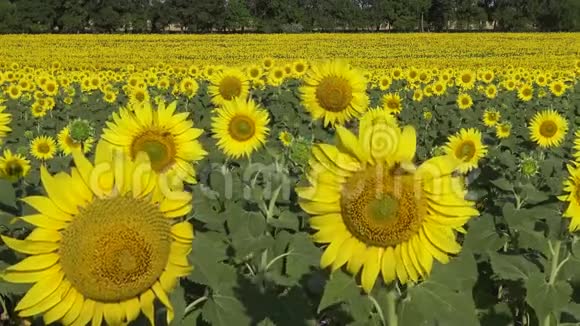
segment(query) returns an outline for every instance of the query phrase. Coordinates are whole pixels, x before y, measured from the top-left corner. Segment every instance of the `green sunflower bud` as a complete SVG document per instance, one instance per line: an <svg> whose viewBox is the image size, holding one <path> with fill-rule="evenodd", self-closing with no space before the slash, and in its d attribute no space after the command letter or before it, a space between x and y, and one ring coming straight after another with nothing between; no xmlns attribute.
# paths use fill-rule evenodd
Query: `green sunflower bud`
<svg viewBox="0 0 580 326"><path fill-rule="evenodd" d="M532 177L535 175L539 172L539 165L538 161L534 158L530 156L526 156L521 159L519 166L520 173L524 176L530 178L528 177Z"/></svg>
<svg viewBox="0 0 580 326"><path fill-rule="evenodd" d="M24 134L25 138L29 139L29 140L33 138L34 137L34 133L32 131L28 130L24 132Z"/></svg>
<svg viewBox="0 0 580 326"><path fill-rule="evenodd" d="M296 164L300 166L306 166L310 156L311 148L311 142L306 140L302 138L296 138L292 143L290 147L290 159Z"/></svg>
<svg viewBox="0 0 580 326"><path fill-rule="evenodd" d="M76 142L82 142L94 136L94 129L91 125L89 121L81 119L76 119L70 123L70 135L72 139Z"/></svg>

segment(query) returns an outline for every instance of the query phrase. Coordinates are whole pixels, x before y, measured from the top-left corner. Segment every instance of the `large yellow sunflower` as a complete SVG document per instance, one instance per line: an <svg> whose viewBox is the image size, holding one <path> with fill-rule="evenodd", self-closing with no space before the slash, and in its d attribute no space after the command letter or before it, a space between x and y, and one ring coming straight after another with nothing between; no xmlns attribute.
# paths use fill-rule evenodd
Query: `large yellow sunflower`
<svg viewBox="0 0 580 326"><path fill-rule="evenodd" d="M84 153L88 153L92 148L94 141L93 137L90 137L84 141L80 142L76 142L70 135L70 128L67 126L62 129L57 135L58 145L59 149L64 153L62 154L68 155L72 154L73 149L82 148Z"/></svg>
<svg viewBox="0 0 580 326"><path fill-rule="evenodd" d="M22 200L39 212L20 218L37 227L23 240L2 236L4 243L14 250L29 256L17 264L9 267L1 275L6 282L34 284L14 309L23 317L42 315L46 325L59 321L65 325L85 325L90 322L94 325L124 325L136 319L142 312L153 325L155 298L167 307L167 322L173 319L174 311L168 296L180 278L189 274L192 268L187 258L193 238L193 229L190 223L176 220L191 211L191 194L180 191L173 191L159 201L152 200L151 193L157 176L150 168L147 156L143 153L134 161L121 153L113 151L109 144L103 141L98 144L94 165L76 148L73 153L75 165L70 174L62 172L52 176L45 167L41 166L41 181L48 196L29 196Z"/></svg>
<svg viewBox="0 0 580 326"><path fill-rule="evenodd" d="M0 144L2 140L2 139L6 137L9 132L11 132L11 129L9 125L12 120L12 114L3 112L6 110L6 106L1 106L0 104Z"/></svg>
<svg viewBox="0 0 580 326"><path fill-rule="evenodd" d="M361 283L364 290L369 293L380 273L386 283L396 280L405 283L427 277L431 271L434 259L447 264L450 254L457 254L461 248L455 237L455 230L463 231L462 226L472 217L479 214L472 203L464 199L465 193L463 179L453 174L461 162L448 155L433 158L416 167L412 162L416 148L416 136L414 128L407 126L402 129L379 120L375 124L361 126L358 137L343 127L337 127L338 145L320 144L313 147L307 176L310 186L296 188L301 208L311 215L310 226L317 231L313 236L315 242L327 244L321 259L321 268L331 266L333 271L344 265L351 274L356 275L362 268Z"/></svg>
<svg viewBox="0 0 580 326"><path fill-rule="evenodd" d="M559 146L565 138L568 128L568 124L567 120L554 110L547 110L545 111L539 112L533 117L529 127L531 139L541 147L546 148Z"/></svg>
<svg viewBox="0 0 580 326"><path fill-rule="evenodd" d="M31 168L30 161L23 156L19 154L13 154L10 149L5 149L3 152L3 156L0 157L0 178L4 178L10 181L14 182L23 177L27 175Z"/></svg>
<svg viewBox="0 0 580 326"><path fill-rule="evenodd" d="M51 159L55 156L57 148L55 140L51 137L47 136L39 136L32 140L30 144L30 151L31 155L37 159L42 160L47 160Z"/></svg>
<svg viewBox="0 0 580 326"><path fill-rule="evenodd" d="M217 145L228 157L237 158L243 156L249 157L251 153L260 148L265 143L269 130L268 126L269 120L268 112L261 108L251 99L248 100L240 98L227 103L221 108L216 111L217 115L212 118L212 127L213 137L218 140Z"/></svg>
<svg viewBox="0 0 580 326"><path fill-rule="evenodd" d="M560 200L570 202L566 210L563 214L563 217L572 219L569 225L570 232L578 231L580 228L580 163L572 162L566 166L570 175L568 179L564 181L563 186L563 191L568 194L560 196Z"/></svg>
<svg viewBox="0 0 580 326"><path fill-rule="evenodd" d="M300 89L303 104L310 113L314 119L323 119L324 126L342 124L354 117L358 117L367 110L369 103L369 99L366 92L367 82L362 73L349 67L349 65L342 61L336 60L317 65L313 65L309 71L304 77L304 84Z"/></svg>
<svg viewBox="0 0 580 326"><path fill-rule="evenodd" d="M463 128L456 134L449 137L446 146L446 153L464 162L458 167L459 172L466 173L477 167L479 160L485 156L487 152L487 146L482 144L482 135L480 131L473 128L467 129Z"/></svg>
<svg viewBox="0 0 580 326"><path fill-rule="evenodd" d="M211 100L214 105L221 106L237 97L239 97L245 100L247 98L249 91L249 79L242 71L234 68L230 68L222 72L217 72L212 75L210 79L210 85L208 88L208 92L211 96Z"/></svg>
<svg viewBox="0 0 580 326"><path fill-rule="evenodd" d="M193 122L187 119L189 112L175 113L178 103L175 101L168 105L161 101L155 111L149 102L142 106L138 106L133 109L124 108L112 115L113 121L107 121L107 127L103 131L102 138L114 145L120 147L134 159L141 150L148 154L153 169L160 174L169 174L182 179L189 183L196 183L193 163L204 158L207 154L198 139L203 133L202 129L193 128Z"/></svg>

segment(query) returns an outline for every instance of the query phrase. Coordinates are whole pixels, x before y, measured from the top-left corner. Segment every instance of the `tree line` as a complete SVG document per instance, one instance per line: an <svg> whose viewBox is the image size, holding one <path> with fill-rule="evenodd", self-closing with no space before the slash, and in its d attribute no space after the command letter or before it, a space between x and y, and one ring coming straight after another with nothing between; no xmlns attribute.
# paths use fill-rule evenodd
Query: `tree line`
<svg viewBox="0 0 580 326"><path fill-rule="evenodd" d="M0 33L152 33L175 32L187 33L234 32L292 33L326 31L455 31L478 30L513 31L580 31L580 0L0 0Z"/></svg>

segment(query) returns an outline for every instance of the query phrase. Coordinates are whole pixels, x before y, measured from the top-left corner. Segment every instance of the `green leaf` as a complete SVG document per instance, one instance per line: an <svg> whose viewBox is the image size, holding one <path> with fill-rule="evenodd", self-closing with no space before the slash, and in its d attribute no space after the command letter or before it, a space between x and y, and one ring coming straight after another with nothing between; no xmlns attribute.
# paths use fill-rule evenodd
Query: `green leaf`
<svg viewBox="0 0 580 326"><path fill-rule="evenodd" d="M553 285L546 282L544 274L538 272L533 274L526 280L525 285L527 290L526 301L535 311L539 321L543 321L550 313L558 313L569 303L573 290L570 284L564 281L556 281Z"/></svg>
<svg viewBox="0 0 580 326"><path fill-rule="evenodd" d="M513 183L502 177L495 180L489 181L498 188L505 191L511 191L514 189L513 184Z"/></svg>
<svg viewBox="0 0 580 326"><path fill-rule="evenodd" d="M323 310L333 305L345 302L351 298L356 296L360 296L360 290L357 285L355 279L341 270L339 270L330 275L330 280L325 284L324 292L318 307L317 312L319 313Z"/></svg>
<svg viewBox="0 0 580 326"><path fill-rule="evenodd" d="M185 309L187 305L185 299L185 292L182 286L178 284L171 294L170 296L170 300L173 306L175 315L173 319L177 322L183 321L185 314Z"/></svg>
<svg viewBox="0 0 580 326"><path fill-rule="evenodd" d="M536 204L547 200L551 197L547 193L539 190L534 185L527 183L529 184L526 184L522 185L523 195L524 198L527 204Z"/></svg>
<svg viewBox="0 0 580 326"><path fill-rule="evenodd" d="M210 297L203 307L201 312L203 319L213 326L250 325L250 320L246 314L244 306L238 299L233 296L213 295L215 296Z"/></svg>
<svg viewBox="0 0 580 326"><path fill-rule="evenodd" d="M296 233L290 242L288 250L292 253L286 258L287 265L286 270L288 275L297 281L300 280L303 275L310 272L311 268L319 266L320 258L321 256L320 249L315 246L307 233Z"/></svg>
<svg viewBox="0 0 580 326"><path fill-rule="evenodd" d="M492 216L488 214L485 214L480 217L475 219L470 222L467 234L464 243L464 247L474 252L496 251L504 246L505 240L501 238L496 230L496 227Z"/></svg>
<svg viewBox="0 0 580 326"><path fill-rule="evenodd" d="M283 229L287 229L291 230L298 231L299 225L299 218L296 214L289 211L284 211L276 218L271 219L269 223L273 226L277 228Z"/></svg>
<svg viewBox="0 0 580 326"><path fill-rule="evenodd" d="M502 279L509 280L527 279L529 275L530 275L539 269L529 261L522 256L512 255L505 255L494 253L490 253L490 259L493 271Z"/></svg>
<svg viewBox="0 0 580 326"><path fill-rule="evenodd" d="M0 209L2 205L3 206L6 206L12 208L16 208L16 197L15 190L11 182L8 181L4 179L0 179Z"/></svg>

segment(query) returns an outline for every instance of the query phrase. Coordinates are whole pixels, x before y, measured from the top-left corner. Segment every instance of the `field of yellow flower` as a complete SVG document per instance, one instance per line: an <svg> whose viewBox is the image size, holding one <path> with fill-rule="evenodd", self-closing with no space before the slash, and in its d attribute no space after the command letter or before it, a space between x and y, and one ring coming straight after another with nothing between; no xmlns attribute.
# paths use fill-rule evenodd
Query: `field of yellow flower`
<svg viewBox="0 0 580 326"><path fill-rule="evenodd" d="M112 35L0 36L0 249L0 325L59 324L66 325L376 325L572 325L580 322L580 65L578 34L472 34L450 35L309 34L303 35L136 36Z"/></svg>

